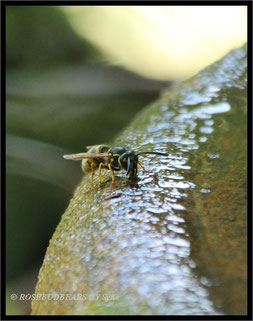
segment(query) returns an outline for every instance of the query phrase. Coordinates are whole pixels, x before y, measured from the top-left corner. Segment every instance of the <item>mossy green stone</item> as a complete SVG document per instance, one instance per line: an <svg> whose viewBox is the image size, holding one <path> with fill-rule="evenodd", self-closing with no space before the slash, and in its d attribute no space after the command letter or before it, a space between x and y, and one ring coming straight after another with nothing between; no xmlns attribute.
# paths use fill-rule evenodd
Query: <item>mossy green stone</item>
<svg viewBox="0 0 253 321"><path fill-rule="evenodd" d="M35 294L45 294L44 299L32 300L32 315L179 315L246 314L246 144L246 47L233 51L220 61L204 70L193 78L185 82L177 84L139 114L113 143L135 151L154 150L169 153L168 158L150 154L141 159L143 164L151 173L144 172L140 169L138 178L130 181L123 172L116 173L116 186L112 188L109 173L103 178L103 187L99 190L97 176L92 191L86 194L90 179L89 175L83 178L51 239L40 272Z"/></svg>

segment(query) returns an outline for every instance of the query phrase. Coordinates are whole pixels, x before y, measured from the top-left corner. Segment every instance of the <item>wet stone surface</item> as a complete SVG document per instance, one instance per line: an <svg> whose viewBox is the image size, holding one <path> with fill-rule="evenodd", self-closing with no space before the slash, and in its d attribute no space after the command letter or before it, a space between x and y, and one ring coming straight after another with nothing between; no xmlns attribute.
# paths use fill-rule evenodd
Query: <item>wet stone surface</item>
<svg viewBox="0 0 253 321"><path fill-rule="evenodd" d="M36 293L56 293L85 294L84 300L59 301L55 300L33 301L33 314L156 314L176 315L246 314L246 50L242 47L188 81L177 85L168 92L164 92L160 99L140 114L114 143L136 151L158 151L168 153L168 157L146 155L139 159L150 173L139 169L138 177L132 181L126 178L124 172L117 173L115 189L111 185L108 175L104 178L102 189L97 189L97 179L91 194L84 195L90 177L85 177L77 189L50 242L39 277Z"/></svg>

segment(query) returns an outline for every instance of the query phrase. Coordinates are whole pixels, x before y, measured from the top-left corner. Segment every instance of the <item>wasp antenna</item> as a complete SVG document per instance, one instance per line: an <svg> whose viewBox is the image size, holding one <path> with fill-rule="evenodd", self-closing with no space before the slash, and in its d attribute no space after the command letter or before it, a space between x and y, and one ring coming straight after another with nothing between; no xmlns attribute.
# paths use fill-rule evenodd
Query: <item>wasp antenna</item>
<svg viewBox="0 0 253 321"><path fill-rule="evenodd" d="M157 155L168 156L168 154L166 153L156 152L152 152L146 151L148 152L141 152L136 155L138 156L144 154L153 154Z"/></svg>

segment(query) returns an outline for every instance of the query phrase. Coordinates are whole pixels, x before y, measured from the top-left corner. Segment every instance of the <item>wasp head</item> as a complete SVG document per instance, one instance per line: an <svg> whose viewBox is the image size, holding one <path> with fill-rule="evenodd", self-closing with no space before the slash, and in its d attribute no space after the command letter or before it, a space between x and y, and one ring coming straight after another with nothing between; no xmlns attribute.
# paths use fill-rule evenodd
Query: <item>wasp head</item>
<svg viewBox="0 0 253 321"><path fill-rule="evenodd" d="M134 151L127 151L120 156L120 161L122 165L123 168L127 171L126 175L128 175L131 177L135 177L137 174L138 156L135 153Z"/></svg>

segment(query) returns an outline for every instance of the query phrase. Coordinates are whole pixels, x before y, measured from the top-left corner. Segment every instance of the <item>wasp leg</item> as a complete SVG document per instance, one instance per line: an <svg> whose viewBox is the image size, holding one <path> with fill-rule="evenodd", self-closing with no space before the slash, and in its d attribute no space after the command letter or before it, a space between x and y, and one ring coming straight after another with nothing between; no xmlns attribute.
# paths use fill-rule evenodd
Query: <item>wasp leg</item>
<svg viewBox="0 0 253 321"><path fill-rule="evenodd" d="M110 170L112 178L112 184L114 187L115 181L115 177L114 172L111 166L111 164L109 164L108 167Z"/></svg>
<svg viewBox="0 0 253 321"><path fill-rule="evenodd" d="M106 166L101 162L99 165L98 176L99 174L99 188L101 188L101 180L102 174L101 173L102 167Z"/></svg>
<svg viewBox="0 0 253 321"><path fill-rule="evenodd" d="M86 194L90 193L91 190L93 185L93 181L95 170L94 171L95 167L95 166L92 162L91 165L91 177L90 186L87 192L84 193Z"/></svg>
<svg viewBox="0 0 253 321"><path fill-rule="evenodd" d="M151 173L151 170L146 170L142 164L140 164L142 163L138 161L138 163L145 172Z"/></svg>

